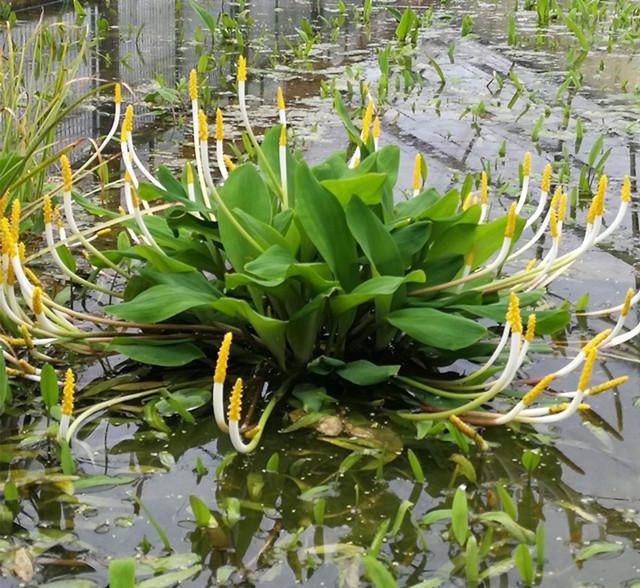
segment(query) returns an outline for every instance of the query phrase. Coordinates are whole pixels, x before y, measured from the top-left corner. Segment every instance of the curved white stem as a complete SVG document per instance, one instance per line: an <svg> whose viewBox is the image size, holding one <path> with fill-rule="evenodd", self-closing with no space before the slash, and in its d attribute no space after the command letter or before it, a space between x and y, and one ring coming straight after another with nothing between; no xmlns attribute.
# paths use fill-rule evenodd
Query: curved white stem
<svg viewBox="0 0 640 588"><path fill-rule="evenodd" d="M539 217L543 211L548 198L548 192L541 189L541 195L537 207L532 215L526 221L524 229L526 229L532 225Z"/></svg>
<svg viewBox="0 0 640 588"><path fill-rule="evenodd" d="M249 453L251 449L250 445L244 443L241 437L239 427L239 421L229 421L229 435L233 446L238 452L243 453Z"/></svg>
<svg viewBox="0 0 640 588"><path fill-rule="evenodd" d="M213 387L213 406L214 416L219 429L223 432L227 432L230 431L225 418L224 405L224 384L220 382L214 382Z"/></svg>
<svg viewBox="0 0 640 588"><path fill-rule="evenodd" d="M621 223L624 217L629 206L629 202L622 201L615 218L606 230L596 237L595 242L596 244L605 239L615 231Z"/></svg>
<svg viewBox="0 0 640 588"><path fill-rule="evenodd" d="M525 176L523 179L523 183L521 193L518 201L516 205L515 213L518 215L525 203L527 198L529 185L530 181L530 176Z"/></svg>
<svg viewBox="0 0 640 588"><path fill-rule="evenodd" d="M224 160L224 145L222 140L216 140L216 156L217 164L219 168L222 177L225 182L229 174L228 169Z"/></svg>

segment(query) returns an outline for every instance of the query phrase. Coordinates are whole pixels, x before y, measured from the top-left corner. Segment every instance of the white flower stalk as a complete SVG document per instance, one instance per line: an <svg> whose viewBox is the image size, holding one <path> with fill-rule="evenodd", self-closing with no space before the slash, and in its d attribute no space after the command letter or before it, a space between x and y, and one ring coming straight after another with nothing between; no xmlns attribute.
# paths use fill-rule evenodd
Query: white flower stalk
<svg viewBox="0 0 640 588"><path fill-rule="evenodd" d="M133 126L133 109L128 107L125 112L121 129L121 138L120 142L122 159L126 170L129 174L134 187L138 187L139 183L133 164L133 156L129 150L128 137Z"/></svg>
<svg viewBox="0 0 640 588"><path fill-rule="evenodd" d="M253 449L250 445L243 442L240 432L240 427L241 407L243 387L242 379L238 378L235 384L230 397L228 413L227 413L229 424L229 431L230 439L234 448L241 453L248 453Z"/></svg>
<svg viewBox="0 0 640 588"><path fill-rule="evenodd" d="M200 186L204 201L206 206L210 208L210 203L208 199L207 190L201 156L201 151L198 147L200 138L198 97L197 84L197 74L195 68L190 71L189 84L189 92L191 100L192 114L193 135L194 147L196 159L196 168Z"/></svg>
<svg viewBox="0 0 640 588"><path fill-rule="evenodd" d="M231 332L226 332L219 349L213 380L213 389L212 398L214 417L219 428L223 432L228 432L229 428L225 420L224 405L224 384L225 382L231 345L233 336Z"/></svg>
<svg viewBox="0 0 640 588"><path fill-rule="evenodd" d="M546 231L551 219L551 211L556 209L560 200L562 194L562 190L561 186L558 186L555 191L551 201L549 209L543 221L540 225L535 233L524 245L514 252L508 257L508 261L512 261L520 256L536 244L541 238Z"/></svg>
<svg viewBox="0 0 640 588"><path fill-rule="evenodd" d="M503 241L502 245L494 261L492 262L483 269L481 273L488 273L500 268L507 259L512 243L515 232L516 224L516 205L514 202L510 208L507 219Z"/></svg>
<svg viewBox="0 0 640 588"><path fill-rule="evenodd" d="M475 250L472 248L465 256L464 265L463 270L461 275L461 279L466 279L470 274L472 270L475 254ZM457 286L457 292L461 292L464 286L464 283L462 283Z"/></svg>
<svg viewBox="0 0 640 588"><path fill-rule="evenodd" d="M527 421L536 424L547 424L561 421L566 419L573 415L579 408L587 392L589 381L597 354L597 348L593 347L589 352L585 361L578 385L574 395L568 404L563 404L561 409L549 410L550 414L537 417L530 417L535 420Z"/></svg>
<svg viewBox="0 0 640 588"><path fill-rule="evenodd" d="M112 125L107 135L98 148L98 152L103 152L104 150L114 137L117 131L121 113L121 83L116 83L114 87L114 115Z"/></svg>
<svg viewBox="0 0 640 588"><path fill-rule="evenodd" d="M187 161L186 166L187 193L190 202L196 203L196 197L195 192L193 170L191 164Z"/></svg>
<svg viewBox="0 0 640 588"><path fill-rule="evenodd" d="M372 129L372 133L374 152L379 150L380 139L380 124L379 115L376 113L374 117Z"/></svg>
<svg viewBox="0 0 640 588"><path fill-rule="evenodd" d="M422 161L423 161L421 153L417 153L415 157L413 173L412 196L415 197L420 193L422 182L422 177L421 173L422 169Z"/></svg>
<svg viewBox="0 0 640 588"><path fill-rule="evenodd" d="M123 195L121 198L122 205L119 207L118 211L122 217L128 215L132 216L132 214L127 212L126 207L128 206L126 197L124 194L124 188L123 191ZM128 227L125 228L131 240L136 244L140 244L140 239L135 231Z"/></svg>
<svg viewBox="0 0 640 588"><path fill-rule="evenodd" d="M200 158L202 162L203 171L208 190L213 189L214 185L209 161L208 142L208 124L206 116L203 110L199 109L199 121L198 125L199 129L199 142Z"/></svg>
<svg viewBox="0 0 640 588"><path fill-rule="evenodd" d="M531 152L526 152L523 159L523 164L522 168L523 172L523 182L520 196L517 202L516 209L516 215L520 212L524 205L527 199L530 180L531 158Z"/></svg>
<svg viewBox="0 0 640 588"><path fill-rule="evenodd" d="M224 125L222 112L219 107L216 111L216 157L219 170L224 181L227 179L229 172L225 163L224 150Z"/></svg>
<svg viewBox="0 0 640 588"><path fill-rule="evenodd" d="M9 304L8 296L9 288L13 293L13 286L8 283L9 278L13 279L13 270L11 270L11 276L3 270L0 270L0 279L1 283L0 292L0 311L12 322L18 325L27 325L32 323L18 307L17 312L14 308L14 305Z"/></svg>
<svg viewBox="0 0 640 588"><path fill-rule="evenodd" d="M138 156L134 145L132 133L133 129L133 105L129 104L127 108L126 116L128 117L129 121L126 132L126 136L127 148L133 162L147 179L150 182L158 188L163 189L162 185L145 166Z"/></svg>
<svg viewBox="0 0 640 588"><path fill-rule="evenodd" d="M162 250L158 245L145 224L143 216L140 209L139 199L135 189L129 182L129 178L125 178L125 182L124 186L125 194L125 200L129 209L135 220L135 221L141 232L144 240L147 244L162 252Z"/></svg>
<svg viewBox="0 0 640 588"><path fill-rule="evenodd" d="M277 91L277 104L279 119L280 124L285 127L287 126L286 107L283 95L282 87L278 86Z"/></svg>
<svg viewBox="0 0 640 588"><path fill-rule="evenodd" d="M67 239L66 231L63 220L58 207L56 206L53 210L54 218L56 226L59 236L59 240L63 243L65 243Z"/></svg>
<svg viewBox="0 0 640 588"><path fill-rule="evenodd" d="M68 429L72 418L74 402L75 388L75 380L74 375L71 369L67 369L64 382L61 409L61 418L58 430L57 439L60 440L66 439Z"/></svg>
<svg viewBox="0 0 640 588"><path fill-rule="evenodd" d="M362 127L360 137L360 143L366 145L368 141L373 115L374 104L372 100L369 100L362 121ZM355 150L348 164L349 169L353 169L359 165L361 158L361 152L360 145L358 145Z"/></svg>
<svg viewBox="0 0 640 588"><path fill-rule="evenodd" d="M489 212L488 195L488 180L486 172L482 170L481 177L481 185L480 196L481 212L478 224L484 224L488 217Z"/></svg>
<svg viewBox="0 0 640 588"><path fill-rule="evenodd" d="M548 271L550 267L557 258L559 250L561 235L561 227L555 210L551 210L550 223L550 228L552 239L552 243L551 247L536 269L538 270L537 276L526 288L527 292L533 290L540 286L546 279L548 275Z"/></svg>
<svg viewBox="0 0 640 588"><path fill-rule="evenodd" d="M550 184L552 168L549 162L545 167L542 180L540 198L537 206L534 212L526 221L524 229L526 229L532 225L539 218L543 211L547 201L550 188Z"/></svg>
<svg viewBox="0 0 640 588"><path fill-rule="evenodd" d="M282 125L281 127L279 141L279 162L280 176L282 191L282 201L283 209L285 210L289 208L288 195L287 160L287 145L286 126Z"/></svg>
<svg viewBox="0 0 640 588"><path fill-rule="evenodd" d="M615 218L606 230L596 237L595 242L596 244L610 236L618 227L621 223L630 205L631 196L630 189L630 180L628 175L625 175L621 192L621 200L619 208Z"/></svg>
<svg viewBox="0 0 640 588"><path fill-rule="evenodd" d="M237 68L237 76L238 98L239 106L244 126L249 130L251 127L246 106L246 81L247 77L246 64L246 58L241 54L238 59Z"/></svg>

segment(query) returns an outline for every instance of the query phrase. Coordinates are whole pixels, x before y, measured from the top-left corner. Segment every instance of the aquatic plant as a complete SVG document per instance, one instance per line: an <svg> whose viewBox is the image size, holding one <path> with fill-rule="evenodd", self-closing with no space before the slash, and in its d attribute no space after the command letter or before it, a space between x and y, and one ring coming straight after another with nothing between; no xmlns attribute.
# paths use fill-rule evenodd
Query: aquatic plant
<svg viewBox="0 0 640 588"><path fill-rule="evenodd" d="M66 156L61 158L64 215L55 238L53 204L47 195L42 202L47 246L30 258L50 254L66 280L123 301L89 312L59 305L38 282L18 241L19 205L2 221L3 269L0 309L17 332L5 340L4 354L13 374L38 380L40 371L24 360L21 350L37 359L48 359L41 349L57 347L88 354L121 353L136 361L159 366L180 366L203 359L223 335L213 382L214 418L239 452L256 448L276 402L304 382L338 382L374 390L382 388L387 407L404 420L443 421L484 448L486 444L474 427L520 422L534 424L560 421L586 407L583 401L625 381L623 377L592 385L591 376L598 350L623 343L640 329L621 333L629 310L640 298L629 291L614 328L596 335L566 364L526 391L513 384L534 339L561 330L570 319L567 308L550 309L544 299L545 288L620 224L630 203L630 183L625 177L618 214L606 230L602 231L607 179L603 175L589 209L584 239L574 250L559 253L568 197L559 185L550 201L551 166L545 168L536 205L528 219L521 216L532 190L531 154L524 154L520 195L507 212L492 219L487 174L480 174L479 195L453 189L444 194L422 185L422 158L417 156L410 196L397 202L393 192L398 177L399 149L392 145L379 146L380 116L370 95L360 129L351 122L338 94L335 102L355 151L349 156L340 150L313 168L288 148L285 106L282 94L278 93L279 124L266 132L261 143L253 132L245 99L246 61L240 56L237 72L238 104L254 160L236 167L223 154L224 129L221 111L216 112L216 162L223 182L214 182L209 153L208 121L199 106L196 71L189 79L196 173L188 162L179 179L162 166L154 177L137 156L131 133L134 108L126 107L120 142L124 166L123 207L118 213L97 206L73 191L73 174ZM229 361L239 370L253 366L269 380L268 402L248 444L242 441L240 419L243 381L238 379L231 394L227 423L224 417L224 385ZM73 379L66 377L61 435L70 441L79 422L67 429L73 395ZM107 220L82 230L74 219L74 202ZM99 248L91 239L116 225L123 227L114 250ZM569 391L544 395L550 385L581 368L578 385ZM82 277L68 251L77 244L84 250L94 280ZM521 259L549 230L551 246L543 256L522 264ZM465 375L453 378L441 369L463 359L472 362ZM255 402L262 395L258 378L246 382ZM487 321L501 328L496 341ZM524 308L528 313L525 330L520 314ZM97 410L90 406L79 421ZM100 403L105 409L121 399ZM126 397L140 398L154 391Z"/></svg>

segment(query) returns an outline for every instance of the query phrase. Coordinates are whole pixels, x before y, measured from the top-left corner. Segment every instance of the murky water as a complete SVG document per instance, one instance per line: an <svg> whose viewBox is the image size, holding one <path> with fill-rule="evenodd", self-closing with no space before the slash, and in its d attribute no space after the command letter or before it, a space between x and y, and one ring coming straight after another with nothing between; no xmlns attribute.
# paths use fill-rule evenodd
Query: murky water
<svg viewBox="0 0 640 588"><path fill-rule="evenodd" d="M398 450L411 446L424 466L426 482L416 483L404 453L380 467L374 451L349 469L339 468L349 453L313 432L278 433L275 423L256 454L224 461L231 448L205 409L196 413L196 425L170 420L170 431L140 428L132 418L104 419L85 429L80 437L96 452L95 461L81 459L82 474L119 477L72 493L64 476L52 481L47 473L58 464L53 449L39 439L46 424L35 407L19 406L2 417L3 444L0 448L0 471L20 488L19 501L6 501L0 514L4 538L0 542L0 554L18 546L32 547L36 556L33 585L84 579L88 586L105 586L108 559L140 553L143 564L172 567L151 517L167 535L180 569L201 565L180 585L198 587L226 584L241 586L362 586L361 560L384 520L393 519L404 499L414 504L392 538L385 540L378 557L393 564L399 585L407 586L442 577L442 585L465 585L463 557L444 524L420 525L424 513L450 506L452 491L464 478L453 479L455 445L416 439L415 431L371 414L372 407L355 402L344 409L343 424L351 434L358 427ZM534 12L517 11L519 45L507 45L506 18L514 10L509 2L456 2L434 7L432 26L422 32L413 64L425 83L408 96L394 90L382 123L382 141L399 143L403 152L402 169L408 179L416 149L427 157L430 183L444 189L468 171L490 169L493 187L517 179L517 165L526 149L534 150L534 170L540 173L546 161L565 161L574 183L600 133L611 152L605 168L611 179L610 195L617 193L623 173L631 173L635 193L637 110L629 92L640 79L636 56L627 45L592 52L583 67L583 88L572 101L570 123L563 129L563 109L554 99L563 74L569 41L558 26L538 31ZM544 521L546 550L541 586L640 586L640 469L636 453L640 442L638 346L633 344L600 362L600 374L630 374L630 382L594 401L594 409L567 423L521 434L507 430L486 433L495 449L487 455L471 452L478 482L466 480L471 510L477 514L504 505L495 486L501 482L514 501L519 523L531 530ZM183 146L185 121L139 103L159 75L169 87L185 77L204 49L193 41L201 24L188 5L166 0L121 1L87 6L88 21L95 27L103 19L110 29L84 74L128 82L137 98L136 142L152 166L165 162L176 168L189 153ZM336 78L338 87L346 88L349 67L353 82L366 78L373 88L380 73L371 52L393 36L395 21L380 7L369 29L350 24L339 34L336 47L325 42L314 49L309 63L270 69L265 48L250 76L251 107L257 123L274 121L276 85L283 84L292 122L312 159L319 160L342 141L343 133L328 101L319 97L321 80ZM576 266L570 275L554 285L552 296L573 301L588 291L592 309L619 302L628 287L637 288L638 214L637 206L613 239ZM336 4L263 1L246 4L255 23L251 35L255 47L284 35L295 35L295 24L303 17L314 23L337 12ZM487 559L486 586L516 586L520 580L510 561L516 541L505 532L497 532ZM107 104L74 118L62 132L65 138L103 134L111 122ZM565 355L573 355L581 341L606 321L574 322L567 336ZM197 495L216 516L217 527L197 529L188 497ZM589 541L619 542L621 549L580 562L575 555ZM562 345L553 354L537 356L528 376L541 376L561 364ZM121 365L93 365L81 378L81 384L117 377ZM576 201L565 244L568 250L580 239L585 210ZM519 462L525 448L542 450L542 466L530 477ZM211 74L222 103L232 102L227 85L230 64ZM460 38L460 20L467 13L473 14L473 35ZM516 88L508 78L511 68L526 89L511 105ZM538 142L530 140L532 126L548 108ZM575 141L575 119L579 116L586 135L578 147ZM442 88L429 57L439 63L447 82ZM60 6L48 6L45 18L59 18ZM279 454L277 472L267 470L269 457ZM6 575L0 585L18 587L20 580ZM318 498L325 499L324 518L317 518ZM617 199L612 195L607 218L615 214ZM503 206L513 196L508 190L496 203ZM478 115L463 113L483 101ZM494 71L506 82L499 93ZM236 5L224 6L232 15L241 12ZM232 106L228 108L229 126L235 118ZM72 13L62 9L63 18L74 21ZM198 458L207 472L195 472ZM25 12L25 30L34 13ZM640 318L633 310L630 324ZM195 386L205 390L209 380Z"/></svg>

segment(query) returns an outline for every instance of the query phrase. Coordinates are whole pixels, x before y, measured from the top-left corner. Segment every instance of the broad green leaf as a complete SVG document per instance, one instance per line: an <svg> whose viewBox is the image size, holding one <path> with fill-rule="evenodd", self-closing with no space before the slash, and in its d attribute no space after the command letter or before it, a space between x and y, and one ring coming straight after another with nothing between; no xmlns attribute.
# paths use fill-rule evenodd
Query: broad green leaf
<svg viewBox="0 0 640 588"><path fill-rule="evenodd" d="M347 364L336 372L340 377L360 386L368 386L388 381L393 376L397 375L401 366L399 365L377 365L365 360L358 360Z"/></svg>
<svg viewBox="0 0 640 588"><path fill-rule="evenodd" d="M336 179L329 179L321 181L321 185L334 195L339 200L343 207L346 207L352 196L357 196L361 201L367 205L371 205L378 204L382 198L382 188L387 179L386 175L382 173L368 173L364 174Z"/></svg>
<svg viewBox="0 0 640 588"><path fill-rule="evenodd" d="M297 207L298 217L308 237L320 253L346 291L351 291L358 282L358 274L355 241L352 237L347 225L344 211L335 197L320 185L307 166L302 163L298 166L297 180L298 186L304 186L305 190L300 190L297 196Z"/></svg>
<svg viewBox="0 0 640 588"><path fill-rule="evenodd" d="M393 213L396 220L410 218L414 219L420 216L432 206L440 199L440 195L435 188L431 188L422 192L418 195L405 201L402 201L395 205Z"/></svg>
<svg viewBox="0 0 640 588"><path fill-rule="evenodd" d="M135 561L132 557L127 559L120 559L112 560L109 564L109 568L108 572L109 578L109 588L135 588Z"/></svg>
<svg viewBox="0 0 640 588"><path fill-rule="evenodd" d="M212 518L212 514L206 504L199 498L196 496L192 495L189 497L191 509L194 515L196 521L199 527L209 527Z"/></svg>
<svg viewBox="0 0 640 588"><path fill-rule="evenodd" d="M203 567L199 564L188 569L171 572L152 578L143 581L137 584L136 588L167 588L179 585L199 572Z"/></svg>
<svg viewBox="0 0 640 588"><path fill-rule="evenodd" d="M365 203L357 197L352 197L346 208L346 220L351 233L378 274L382 275L399 276L403 274L403 263L394 240L384 225Z"/></svg>
<svg viewBox="0 0 640 588"><path fill-rule="evenodd" d="M521 544L516 547L514 554L514 559L516 567L525 584L530 585L535 581L535 573L529 547L525 544Z"/></svg>
<svg viewBox="0 0 640 588"><path fill-rule="evenodd" d="M400 229L393 231L391 235L395 242L401 257L404 267L410 265L412 257L420 251L425 246L429 239L431 234L431 225L430 221L420 221L409 225Z"/></svg>
<svg viewBox="0 0 640 588"><path fill-rule="evenodd" d="M210 304L216 298L212 294L196 291L189 288L160 284L147 289L131 301L104 307L107 311L116 316L130 321L146 323L157 323L193 308Z"/></svg>
<svg viewBox="0 0 640 588"><path fill-rule="evenodd" d="M122 337L114 339L108 346L108 350L120 353L131 359L145 364L172 367L187 365L195 360L204 358L202 351L192 343L187 341L156 341L150 340L138 341Z"/></svg>
<svg viewBox="0 0 640 588"><path fill-rule="evenodd" d="M59 392L57 376L53 367L47 363L42 368L40 382L40 390L43 401L48 410L49 410L58 403ZM0 363L0 368L4 374L3 366ZM2 404L1 399L0 401L0 407ZM0 382L0 387L2 386L2 382Z"/></svg>
<svg viewBox="0 0 640 588"><path fill-rule="evenodd" d="M426 345L440 349L455 350L467 347L477 342L487 334L487 328L473 321L454 314L448 314L432 308L405 308L391 313L387 318L389 323L403 332L410 337Z"/></svg>
<svg viewBox="0 0 640 588"><path fill-rule="evenodd" d="M477 520L484 522L490 522L499 524L517 540L523 543L531 544L535 544L535 533L523 527L514 521L506 512L500 511L491 511L477 515Z"/></svg>
<svg viewBox="0 0 640 588"><path fill-rule="evenodd" d="M600 554L622 551L625 546L619 543L607 542L593 542L580 549L576 554L575 559L578 561L583 561Z"/></svg>
<svg viewBox="0 0 640 588"><path fill-rule="evenodd" d="M468 511L466 490L462 487L460 487L455 490L451 512L451 528L454 536L458 543L462 546L465 544L469 531Z"/></svg>
<svg viewBox="0 0 640 588"><path fill-rule="evenodd" d="M370 555L369 555L362 558L362 560L366 575L371 581L376 588L398 588L398 585L392 575L383 564Z"/></svg>
<svg viewBox="0 0 640 588"><path fill-rule="evenodd" d="M394 294L404 283L423 283L426 278L424 272L420 270L416 270L404 277L386 276L380 276L372 278L358 285L351 293L345 294L340 294L332 298L330 302L331 309L334 314L339 315L359 305L374 299L379 296L386 296Z"/></svg>
<svg viewBox="0 0 640 588"><path fill-rule="evenodd" d="M221 313L233 318L249 322L263 342L269 349L277 360L282 368L285 362L285 342L287 322L262 315L257 312L244 300L226 297L213 301L210 306Z"/></svg>

